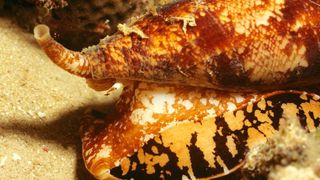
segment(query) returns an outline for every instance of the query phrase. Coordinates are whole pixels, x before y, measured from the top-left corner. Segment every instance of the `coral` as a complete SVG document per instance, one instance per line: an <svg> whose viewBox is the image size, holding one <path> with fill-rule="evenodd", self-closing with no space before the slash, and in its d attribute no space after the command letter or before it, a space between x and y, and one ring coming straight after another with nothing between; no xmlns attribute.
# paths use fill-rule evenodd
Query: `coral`
<svg viewBox="0 0 320 180"><path fill-rule="evenodd" d="M142 0L133 0L129 1L123 0L75 0L71 1L61 0L2 0L5 8L10 17L15 17L15 19L21 26L30 31L36 24L43 23L48 25L57 40L71 49L78 50L91 45L98 43L100 39L104 37L108 34L114 33L117 29L117 25L126 21L130 17L135 16L135 14L140 14L143 10L146 2Z"/></svg>
<svg viewBox="0 0 320 180"><path fill-rule="evenodd" d="M68 2L65 0L33 0L33 3L38 6L40 6L47 9L52 10L50 9L55 9L62 8L68 5Z"/></svg>
<svg viewBox="0 0 320 180"><path fill-rule="evenodd" d="M278 179L285 180L299 179L310 180L315 180L320 178L311 167L298 167L293 165L289 165L283 167L283 166L275 168L275 170L271 172L270 173L268 179L273 180L280 180Z"/></svg>
<svg viewBox="0 0 320 180"><path fill-rule="evenodd" d="M267 177L271 179L293 179L292 177L298 178L302 176L306 179L315 179L320 178L319 170L320 164L320 152L319 145L320 147L319 129L309 133L304 129L301 126L298 119L292 114L288 114L281 120L279 132L274 135L274 137L269 139L266 143L262 143L251 149L247 155L245 164L243 170L244 179L254 179L258 177Z"/></svg>

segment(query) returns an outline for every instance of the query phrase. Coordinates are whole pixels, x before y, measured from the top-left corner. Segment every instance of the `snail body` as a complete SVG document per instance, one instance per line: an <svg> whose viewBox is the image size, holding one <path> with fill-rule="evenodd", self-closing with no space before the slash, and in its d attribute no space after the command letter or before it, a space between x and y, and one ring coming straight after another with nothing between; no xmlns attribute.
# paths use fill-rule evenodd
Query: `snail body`
<svg viewBox="0 0 320 180"><path fill-rule="evenodd" d="M243 165L246 153L260 143L265 142L279 131L280 121L292 121L297 119L303 128L312 133L320 124L320 95L298 91L275 91L267 93L228 93L202 88L186 87L147 83L136 83L127 87L124 91L114 110L103 116L96 116L88 113L81 128L81 134L83 146L83 157L87 168L97 179L132 179L181 179L185 177L189 179L210 178L218 178L229 174L237 170Z"/></svg>
<svg viewBox="0 0 320 180"><path fill-rule="evenodd" d="M122 27L122 31L104 40L99 44L81 52L76 52L68 50L51 38L48 29L42 25L35 27L35 36L43 49L54 62L70 72L86 78L109 81L116 79L134 80L151 82L179 84L212 88L231 91L248 90L264 90L289 88L318 83L320 79L320 27L320 8L317 4L310 1L297 0L293 1L283 0L255 1L251 0L245 1L234 0L226 2L218 0L196 1L189 0L177 2L162 8L157 14L146 15L136 21L132 26Z"/></svg>
<svg viewBox="0 0 320 180"><path fill-rule="evenodd" d="M241 167L247 151L253 148L255 144L264 142L278 131L281 121L288 121L285 115L295 116L306 130L312 131L319 126L320 106L320 99L318 95L300 91L278 90L316 84L320 81L320 7L312 1L294 0L241 1L237 0L224 1L220 0L185 0L175 2L162 8L155 14L145 15L131 25L120 26L121 31L110 37L102 40L99 44L79 52L68 50L51 37L48 28L44 25L37 26L34 31L37 41L53 62L69 72L87 79L89 86L97 90L108 90L115 81L127 82L125 89L114 110L105 115L90 113L86 114L81 130L83 149L83 156L87 169L98 179L118 178L122 179L139 178L174 179L217 178L233 172Z"/></svg>

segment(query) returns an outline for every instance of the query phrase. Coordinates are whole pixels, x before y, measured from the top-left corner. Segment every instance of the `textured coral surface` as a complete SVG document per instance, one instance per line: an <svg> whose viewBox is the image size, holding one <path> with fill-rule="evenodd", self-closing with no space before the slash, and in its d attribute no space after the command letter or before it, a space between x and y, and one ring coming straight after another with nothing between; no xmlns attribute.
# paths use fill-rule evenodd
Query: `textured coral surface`
<svg viewBox="0 0 320 180"><path fill-rule="evenodd" d="M1 9L1 3L3 8L10 17L13 17L18 24L28 30L31 31L36 24L41 23L47 24L50 28L56 39L68 47L72 49L80 50L85 47L98 43L100 39L109 34L115 32L118 23L121 23L141 10L145 4L145 1L141 0L133 0L129 1L125 0L71 0L73 1L61 0L4 0L0 2L0 11Z"/></svg>

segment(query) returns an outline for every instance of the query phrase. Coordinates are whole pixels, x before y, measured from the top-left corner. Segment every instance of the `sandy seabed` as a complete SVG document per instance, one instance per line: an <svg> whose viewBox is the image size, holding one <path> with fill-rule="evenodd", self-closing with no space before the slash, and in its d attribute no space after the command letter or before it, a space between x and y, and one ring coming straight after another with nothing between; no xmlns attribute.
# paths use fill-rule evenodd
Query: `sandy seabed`
<svg viewBox="0 0 320 180"><path fill-rule="evenodd" d="M83 79L69 74L53 64L41 50L34 39L33 35L22 30L9 20L0 17L0 179L93 179L86 170L82 161L81 152L81 143L79 134L79 130L81 115L86 108L92 105L106 102L102 94L89 89Z"/></svg>

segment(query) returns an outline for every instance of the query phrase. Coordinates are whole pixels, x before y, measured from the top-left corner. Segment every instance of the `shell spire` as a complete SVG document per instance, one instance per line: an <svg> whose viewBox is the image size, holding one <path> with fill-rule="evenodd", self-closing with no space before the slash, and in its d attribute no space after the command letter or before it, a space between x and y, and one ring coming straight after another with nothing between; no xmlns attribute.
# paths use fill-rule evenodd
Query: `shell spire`
<svg viewBox="0 0 320 180"><path fill-rule="evenodd" d="M70 72L70 62L79 62L84 56L83 63L90 68L93 79L121 79L189 85L235 91L244 90L264 90L289 88L320 83L320 30L318 26L320 22L320 7L310 1L298 0L270 0L257 3L252 0L245 1L233 0L227 2L219 0L198 1L186 0L171 4L159 9L158 13L144 16L131 25L125 25L119 26L120 32L82 54L75 53L70 51L71 55L62 56L49 54L58 50L50 50L48 46L41 45L52 59ZM89 75L87 68L83 74ZM59 51L64 49L59 46ZM75 57L76 61L70 58Z"/></svg>

